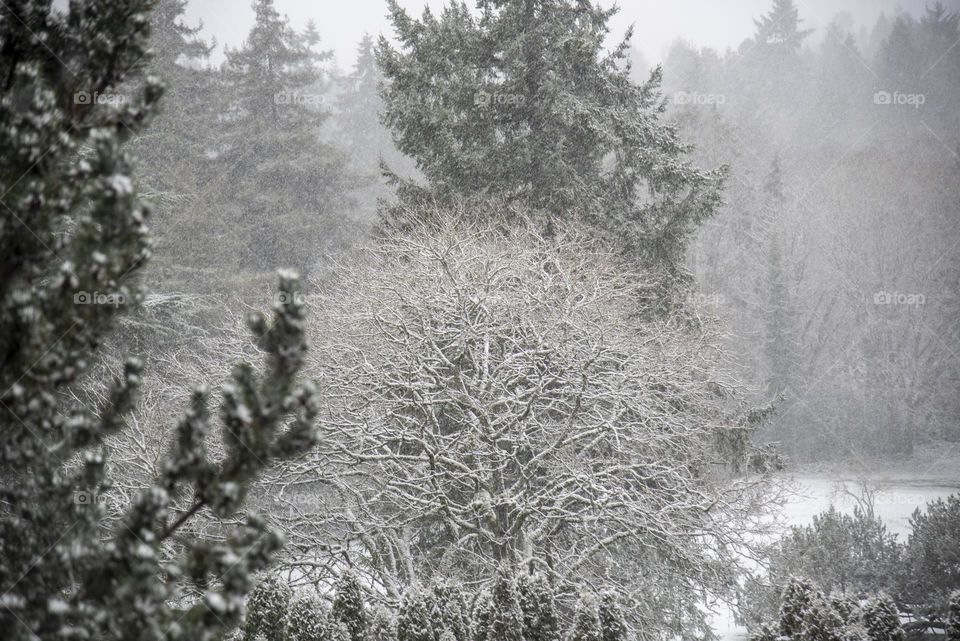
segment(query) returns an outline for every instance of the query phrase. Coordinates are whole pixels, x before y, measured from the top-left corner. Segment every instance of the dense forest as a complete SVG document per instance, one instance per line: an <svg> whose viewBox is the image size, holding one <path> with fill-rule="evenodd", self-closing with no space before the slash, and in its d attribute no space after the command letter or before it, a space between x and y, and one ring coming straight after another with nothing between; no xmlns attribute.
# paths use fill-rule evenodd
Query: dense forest
<svg viewBox="0 0 960 641"><path fill-rule="evenodd" d="M613 3L578 0L479 0L412 12L406 2L383 0L391 31L360 38L352 68L338 70L323 38L335 22L291 23L276 0L254 0L252 26L241 44L222 48L186 16L189 0L0 0L0 630L20 640L469 641L713 641L717 612L729 612L751 641L960 641L960 494L915 502L903 538L891 532L877 475L894 468L956 490L960 413L960 15L938 2L859 23L842 11L823 29L808 28L800 2L776 0L754 20L752 37L722 52L677 39L657 66L648 66L629 33L612 32ZM796 474L826 470L858 477L850 510L830 505L806 523L789 519Z"/></svg>

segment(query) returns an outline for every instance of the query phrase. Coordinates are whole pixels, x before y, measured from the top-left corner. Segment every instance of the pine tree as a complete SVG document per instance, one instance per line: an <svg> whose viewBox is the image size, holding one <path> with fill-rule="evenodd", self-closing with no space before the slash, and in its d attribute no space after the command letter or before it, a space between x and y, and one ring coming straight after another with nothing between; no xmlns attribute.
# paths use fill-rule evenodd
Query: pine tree
<svg viewBox="0 0 960 641"><path fill-rule="evenodd" d="M518 589L520 605L524 618L523 641L559 641L561 636L555 596L553 588L546 576L540 573L532 574L521 574L518 578Z"/></svg>
<svg viewBox="0 0 960 641"><path fill-rule="evenodd" d="M686 149L673 129L662 122L661 72L658 68L641 87L630 81L629 35L608 54L604 45L613 11L590 3L568 0L477 1L478 15L474 16L465 4L451 3L439 17L426 10L420 20L412 19L395 0L387 1L399 47L395 48L383 37L376 53L384 74L384 121L392 130L399 150L415 159L426 180L425 186L399 180L400 205L383 211L384 227L405 227L430 214L432 202L491 201L515 204L544 219L548 232L553 220L578 218L627 254L674 275L682 273L683 252L691 233L717 209L722 171L702 173L685 162Z"/></svg>
<svg viewBox="0 0 960 641"><path fill-rule="evenodd" d="M868 634L870 641L901 641L905 638L904 631L900 622L897 606L889 596L881 595L871 599L864 605L862 613L862 620Z"/></svg>
<svg viewBox="0 0 960 641"><path fill-rule="evenodd" d="M603 641L603 631L601 627L596 600L592 595L582 594L578 604L575 616L573 627L567 641Z"/></svg>
<svg viewBox="0 0 960 641"><path fill-rule="evenodd" d="M367 621L362 589L356 576L352 571L347 571L340 578L337 584L331 610L331 621L343 625L348 631L350 641L364 641L366 635Z"/></svg>
<svg viewBox="0 0 960 641"><path fill-rule="evenodd" d="M328 630L330 626L329 618L322 602L314 596L303 596L294 598L289 607L287 634L288 641L328 641ZM247 639L255 638L247 635Z"/></svg>
<svg viewBox="0 0 960 641"><path fill-rule="evenodd" d="M615 593L611 592L603 592L601 596L599 604L599 619L601 627L602 641L627 641L628 634L625 617Z"/></svg>
<svg viewBox="0 0 960 641"><path fill-rule="evenodd" d="M250 364L239 364L224 389L221 409L224 451L215 460L207 455L205 442L210 428L208 390L199 388L176 430L175 444L161 461L161 475L114 518L109 518L104 502L113 500L105 441L125 428L125 417L135 404L142 366L132 358L97 408L71 402L65 391L81 376L116 319L140 298L135 275L151 254L145 222L150 210L137 199L126 144L146 126L162 92L156 81L140 79L147 52L152 2L146 0L74 2L61 12L45 0L20 0L0 5L0 203L0 432L0 548L0 627L12 641L65 639L210 640L240 621L253 573L265 568L282 539L253 514L215 540L185 530L204 513L219 521L235 517L250 483L270 462L302 453L315 442L313 388L295 381L306 351L302 308L294 294L275 306L272 323L257 313L248 322L267 365L260 376ZM284 273L280 285L289 295L298 292L298 279Z"/></svg>
<svg viewBox="0 0 960 641"><path fill-rule="evenodd" d="M256 639L262 636L265 641L287 641L287 630L290 614L292 591L287 584L276 576L270 576L259 581L256 587L251 593L247 601L247 614L244 624L244 634L246 639Z"/></svg>
<svg viewBox="0 0 960 641"><path fill-rule="evenodd" d="M434 641L435 637L433 625L430 614L429 602L419 589L411 588L404 594L397 620L397 641Z"/></svg>
<svg viewBox="0 0 960 641"><path fill-rule="evenodd" d="M296 33L278 13L272 0L255 0L256 21L242 48L227 50L224 70L226 105L215 178L208 189L214 197L229 204L229 211L238 210L240 217L224 220L224 234L241 236L226 249L242 252L242 267L257 269L271 268L279 264L291 264L302 271L307 270L324 250L339 244L349 227L336 209L345 203L343 196L355 184L345 169L346 161L341 152L323 143L318 136L319 129L329 116L316 87L321 78L317 63L328 56L314 50L315 35Z"/></svg>

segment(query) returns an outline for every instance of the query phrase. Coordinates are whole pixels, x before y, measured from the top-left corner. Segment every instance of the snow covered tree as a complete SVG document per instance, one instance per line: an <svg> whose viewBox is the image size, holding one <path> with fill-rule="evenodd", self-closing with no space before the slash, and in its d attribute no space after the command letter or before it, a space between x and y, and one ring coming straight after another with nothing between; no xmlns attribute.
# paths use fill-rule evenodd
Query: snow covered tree
<svg viewBox="0 0 960 641"><path fill-rule="evenodd" d="M904 564L911 569L904 580L903 595L911 602L929 604L943 617L951 594L960 588L960 569L956 562L957 552L960 548L960 495L953 494L944 499L937 499L927 504L925 511L917 509L910 518L911 532L903 552Z"/></svg>
<svg viewBox="0 0 960 641"><path fill-rule="evenodd" d="M592 595L582 593L576 610L573 627L568 637L568 641L603 641L603 633L596 600Z"/></svg>
<svg viewBox="0 0 960 641"><path fill-rule="evenodd" d="M949 606L947 619L946 636L946 641L960 641L960 589L951 595Z"/></svg>
<svg viewBox="0 0 960 641"><path fill-rule="evenodd" d="M868 634L870 641L903 641L905 637L899 617L899 612L895 603L889 596L882 594L869 600L862 608L862 620Z"/></svg>
<svg viewBox="0 0 960 641"><path fill-rule="evenodd" d="M330 641L329 636L330 621L324 605L316 596L295 596L289 607L289 614L287 618L287 638L291 641ZM252 639L248 635L246 639Z"/></svg>
<svg viewBox="0 0 960 641"><path fill-rule="evenodd" d="M227 50L223 71L225 104L212 182L205 188L223 210L238 211L240 215L222 220L224 237L234 239L217 258L227 262L239 251L245 268L261 269L283 264L306 270L317 260L318 255L342 241L349 227L337 212L345 193L355 184L345 168L346 161L341 152L320 141L319 128L330 115L322 106L322 96L315 87L321 78L317 63L328 56L312 48L314 38L296 33L278 13L272 0L255 0L256 21L242 47Z"/></svg>
<svg viewBox="0 0 960 641"><path fill-rule="evenodd" d="M26 0L2 4L0 15L0 202L0 428L3 446L0 450L0 626L8 639L208 640L239 623L253 574L266 566L282 538L255 515L238 515L250 482L275 460L294 457L315 442L313 387L296 383L306 348L297 277L282 274L280 287L290 295L274 308L272 323L260 314L250 315L249 326L266 359L263 374L240 362L222 393L222 455L208 456L209 392L201 387L177 427L173 448L160 458L160 474L114 518L108 518L111 484L106 438L123 430L141 380L141 362L131 358L98 407L75 403L66 393L85 370L116 319L140 298L136 275L151 253L145 222L149 211L136 195L126 143L145 128L162 92L155 80L138 80L147 52L152 2L94 0L70 3L64 11L54 10L50 1ZM240 520L236 528L224 527L213 539L190 529L204 512L217 523ZM120 87L135 87L121 98Z"/></svg>
<svg viewBox="0 0 960 641"><path fill-rule="evenodd" d="M382 37L376 53L386 80L384 121L392 130L399 150L415 159L427 182L423 185L399 180L399 204L384 211L385 226L403 228L435 211L430 203L491 200L515 204L537 216L549 231L556 221L576 219L589 223L591 229L629 255L674 276L682 272L683 252L690 234L717 209L723 171L701 172L684 161L688 149L662 120L661 72L658 68L642 86L631 82L629 35L609 53L604 48L614 10L575 0L477 0L475 13L462 2L450 2L438 16L427 9L419 20L410 17L396 0L387 1L398 47ZM471 210L474 217L485 210Z"/></svg>
<svg viewBox="0 0 960 641"><path fill-rule="evenodd" d="M814 601L817 597L815 588L811 582L794 576L785 587L781 599L781 605L779 615L779 629L782 636L799 639L804 629L804 620Z"/></svg>
<svg viewBox="0 0 960 641"><path fill-rule="evenodd" d="M429 602L422 590L411 587L403 596L397 619L397 641L435 641L437 635L435 635Z"/></svg>
<svg viewBox="0 0 960 641"><path fill-rule="evenodd" d="M615 593L606 591L601 594L598 609L598 613L601 629L602 637L602 641L628 641L628 632L625 617L617 596Z"/></svg>
<svg viewBox="0 0 960 641"><path fill-rule="evenodd" d="M367 637L368 641L397 641L397 630L396 621L392 614L384 607L380 606L374 608L370 621Z"/></svg>
<svg viewBox="0 0 960 641"><path fill-rule="evenodd" d="M448 631L456 641L468 641L470 636L470 622L462 592L457 586L444 582L434 584L428 596L430 606L431 618L433 622L435 636L437 637Z"/></svg>
<svg viewBox="0 0 960 641"><path fill-rule="evenodd" d="M472 641L493 641L490 636L491 623L493 618L493 601L491 593L486 590L482 590L475 601L471 617L471 637Z"/></svg>
<svg viewBox="0 0 960 641"><path fill-rule="evenodd" d="M520 606L515 578L510 570L502 568L494 583L492 593L492 608L489 626L488 639L499 641L523 641L524 616Z"/></svg>
<svg viewBox="0 0 960 641"><path fill-rule="evenodd" d="M256 587L251 593L247 601L247 613L244 625L244 634L246 639L254 640L261 637L266 641L286 641L291 605L293 594L286 582L275 576L269 576L259 581ZM298 621L302 613L298 610Z"/></svg>
<svg viewBox="0 0 960 641"><path fill-rule="evenodd" d="M365 641L367 620L362 589L356 575L351 571L347 571L340 578L336 586L330 615L332 622L343 625L348 631L350 641Z"/></svg>
<svg viewBox="0 0 960 641"><path fill-rule="evenodd" d="M555 595L553 588L546 576L539 572L535 574L520 573L517 580L519 600L524 619L523 636L524 641L560 641L561 637L559 620Z"/></svg>
<svg viewBox="0 0 960 641"><path fill-rule="evenodd" d="M667 597L660 583L682 574L677 591L696 584L723 592L733 583L716 578L740 571L749 517L767 501L768 475L745 476L735 470L764 469L745 437L754 430L755 416L735 396L711 385L724 367L711 350L709 330L662 318L638 319L636 304L650 294L644 274L631 273L619 257L584 236L558 228L551 239L525 228L504 235L447 221L444 226L386 241L340 271L317 301L327 312L317 333L337 338L321 349L316 376L332 384L328 447L302 466L302 475L335 489L318 508L326 530L360 555L370 583L389 594L439 575L453 579L490 581L502 563L516 567L531 558L551 569L559 590L570 592L586 577L611 582L627 602L642 604L629 614L653 627L685 596Z"/></svg>

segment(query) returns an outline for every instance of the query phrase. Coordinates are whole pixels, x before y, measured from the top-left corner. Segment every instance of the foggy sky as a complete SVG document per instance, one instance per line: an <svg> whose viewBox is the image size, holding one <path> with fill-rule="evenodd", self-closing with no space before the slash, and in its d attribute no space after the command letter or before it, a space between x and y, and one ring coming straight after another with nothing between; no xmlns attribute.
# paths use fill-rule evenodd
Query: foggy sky
<svg viewBox="0 0 960 641"><path fill-rule="evenodd" d="M734 48L753 33L753 19L767 12L773 0L624 0L619 3L622 12L612 20L613 33L618 39L631 23L635 25L634 45L641 50L651 64L660 60L668 47L678 36L696 45L711 47L722 51L729 47ZM322 45L334 51L338 66L343 70L349 69L355 58L356 45L364 32L391 35L384 0L276 0L277 9L289 16L294 28L302 28L310 17L315 20L322 38ZM253 12L249 0L190 0L187 15L191 25L203 20L205 36L214 36L220 46L214 56L214 62L221 62L223 45L239 46L253 22ZM931 0L798 0L803 27L815 29L827 25L838 12L850 12L858 26L871 27L881 11L891 14L899 8L918 15ZM412 13L418 16L426 3L436 10L443 6L445 0L399 0ZM960 12L960 0L943 0L946 7ZM614 4L609 0L600 0L603 6Z"/></svg>

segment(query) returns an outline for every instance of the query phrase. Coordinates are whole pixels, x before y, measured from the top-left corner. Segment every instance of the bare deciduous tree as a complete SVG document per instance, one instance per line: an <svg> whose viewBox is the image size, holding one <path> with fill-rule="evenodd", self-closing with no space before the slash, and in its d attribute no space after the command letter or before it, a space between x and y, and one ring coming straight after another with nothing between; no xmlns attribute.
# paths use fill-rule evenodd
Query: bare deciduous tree
<svg viewBox="0 0 960 641"><path fill-rule="evenodd" d="M488 580L497 564L541 564L569 594L578 584L615 581L639 619L701 624L692 594L703 588L721 593L752 552L748 538L758 522L753 518L769 496L762 468L767 458L746 445L758 414L745 412L719 366L722 359L705 327L676 317L654 319L641 312L656 284L626 270L614 256L568 232L547 240L526 229L504 235L447 222L434 229L383 242L344 272L320 305L324 318L314 336L329 337L317 350L314 371L329 392L326 447L313 462L285 472L275 487L287 506L275 516L288 520L293 549L310 550L319 565L349 562L385 595L396 598L404 586L440 572L470 582ZM298 573L311 564L300 555ZM319 535L328 545L312 546Z"/></svg>

